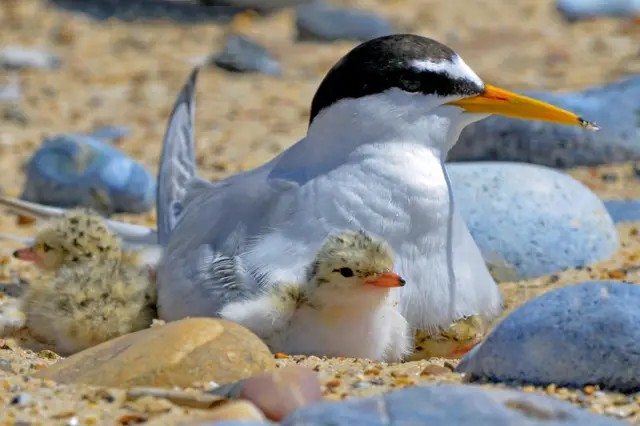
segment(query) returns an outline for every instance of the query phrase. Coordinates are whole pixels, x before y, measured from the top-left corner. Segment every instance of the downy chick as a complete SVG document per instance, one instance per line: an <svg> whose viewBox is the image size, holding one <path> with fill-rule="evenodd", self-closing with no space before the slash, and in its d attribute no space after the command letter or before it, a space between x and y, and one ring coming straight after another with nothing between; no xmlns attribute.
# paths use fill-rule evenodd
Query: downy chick
<svg viewBox="0 0 640 426"><path fill-rule="evenodd" d="M42 269L46 271L54 271L63 265L72 265L84 262L91 259L118 260L125 264L141 267L147 267L150 271L154 270L161 258L162 252L159 246L152 246L125 249L121 240L106 224L103 218L91 209L78 208L67 211L64 215L52 219L42 228L37 233L33 243L28 247L14 251L14 257L27 261L33 261ZM15 237L3 236L7 238L19 239Z"/></svg>
<svg viewBox="0 0 640 426"><path fill-rule="evenodd" d="M50 273L30 284L23 301L23 310L26 315L26 326L40 339L51 342L59 354L68 355L122 335L149 327L156 316L156 299L155 288L146 270L111 259L95 259L71 266L63 265L54 273Z"/></svg>
<svg viewBox="0 0 640 426"><path fill-rule="evenodd" d="M389 297L391 288L402 287L406 282L392 271L394 254L385 242L375 240L364 232L347 231L329 237L320 249L307 271L306 283L284 283L276 285L260 296L252 300L230 303L221 312L222 318L242 324L262 338L272 351L293 354L357 357L380 361L394 362L403 360L412 350L412 336L407 321L394 307Z"/></svg>
<svg viewBox="0 0 640 426"><path fill-rule="evenodd" d="M27 327L39 338L54 344L59 353L67 355L121 335L148 327L156 315L156 287L152 276L143 261L151 258L142 252L123 250L120 239L107 227L102 218L85 209L76 209L53 221L37 233L34 244L30 247L18 250L13 254L19 259L34 261L43 271L43 276L31 282L21 301Z"/></svg>

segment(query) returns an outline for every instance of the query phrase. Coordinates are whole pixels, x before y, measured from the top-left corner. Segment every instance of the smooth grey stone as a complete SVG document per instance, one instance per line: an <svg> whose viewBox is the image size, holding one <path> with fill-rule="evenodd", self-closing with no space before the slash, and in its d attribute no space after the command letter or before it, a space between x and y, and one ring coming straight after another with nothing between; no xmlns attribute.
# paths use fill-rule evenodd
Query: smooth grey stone
<svg viewBox="0 0 640 426"><path fill-rule="evenodd" d="M640 221L640 200L610 200L604 202L606 208L615 223L636 221Z"/></svg>
<svg viewBox="0 0 640 426"><path fill-rule="evenodd" d="M222 69L233 72L247 73L252 72L258 72L274 76L278 76L282 75L281 67L278 61L272 57L268 51L254 41L242 36L233 34L226 41L223 51L213 57L212 63Z"/></svg>
<svg viewBox="0 0 640 426"><path fill-rule="evenodd" d="M616 420L593 414L556 398L513 390L491 390L472 385L461 385L444 384L409 388L366 399L353 399L348 401L319 403L298 410L281 422L281 426L401 426L428 425L449 426L460 425L489 426L526 426L541 425L548 426L571 425L610 426L626 424Z"/></svg>
<svg viewBox="0 0 640 426"><path fill-rule="evenodd" d="M348 40L365 41L394 33L393 27L387 20L371 11L351 8L338 8L329 6L322 2L318 1L297 8L296 15L297 38L301 41L327 41Z"/></svg>
<svg viewBox="0 0 640 426"><path fill-rule="evenodd" d="M15 46L8 46L0 49L0 67L7 69L23 69L27 68L38 69L54 69L58 68L62 65L62 61L58 56L42 50Z"/></svg>
<svg viewBox="0 0 640 426"><path fill-rule="evenodd" d="M563 172L550 168L520 163L494 162L479 162L475 163L448 163L447 167L453 190L455 203L486 260L498 257L515 268L520 280L559 272L568 268L586 265L605 259L614 254L618 247L618 233L601 200L580 182Z"/></svg>
<svg viewBox="0 0 640 426"><path fill-rule="evenodd" d="M129 22L145 20L169 20L186 23L211 22L225 23L231 20L233 16L242 10L241 8L222 5L210 6L203 5L193 1L151 0L47 0L52 5L71 12L84 14L93 19L102 21L114 18Z"/></svg>
<svg viewBox="0 0 640 426"><path fill-rule="evenodd" d="M601 131L593 132L575 126L563 125L538 121L516 119L495 115L467 126L448 156L448 161L474 161L481 160L516 161L563 168L587 165L587 166L630 161L640 159L640 74L608 85L575 92L558 93L540 92L523 92L529 96L547 102L576 113L588 120L595 120L601 127Z"/></svg>
<svg viewBox="0 0 640 426"><path fill-rule="evenodd" d="M20 85L16 82L12 82L7 84L0 84L0 102L13 102L17 101L21 99L23 94Z"/></svg>
<svg viewBox="0 0 640 426"><path fill-rule="evenodd" d="M595 18L620 17L636 17L640 16L640 0L556 0L556 7L559 13L568 21L572 22Z"/></svg>
<svg viewBox="0 0 640 426"><path fill-rule="evenodd" d="M26 166L27 179L21 197L25 200L55 206L68 208L81 206L94 208L104 215L123 212L132 213L141 213L149 211L155 204L156 183L154 177L139 163L102 140L97 135L105 139L122 137L128 133L128 128L100 128L95 134L89 135L69 133L60 134L44 139L41 145L35 152Z"/></svg>
<svg viewBox="0 0 640 426"><path fill-rule="evenodd" d="M617 282L592 281L555 290L544 294L519 307L495 328L485 341L468 353L457 367L458 372L502 382L514 381L539 385L556 384L561 386L580 387L590 384L621 392L640 392L640 296L640 285Z"/></svg>

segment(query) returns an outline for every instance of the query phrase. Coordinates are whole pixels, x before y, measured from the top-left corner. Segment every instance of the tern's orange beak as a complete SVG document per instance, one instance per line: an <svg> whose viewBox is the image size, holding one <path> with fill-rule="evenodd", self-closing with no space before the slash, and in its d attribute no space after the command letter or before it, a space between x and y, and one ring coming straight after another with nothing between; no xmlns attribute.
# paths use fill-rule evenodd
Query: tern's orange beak
<svg viewBox="0 0 640 426"><path fill-rule="evenodd" d="M578 116L572 113L544 102L540 101L489 85L485 85L485 91L483 94L450 102L447 104L458 106L470 113L489 114L496 114L516 118L545 121L563 124L579 126L594 131L600 130L594 122L589 122Z"/></svg>
<svg viewBox="0 0 640 426"><path fill-rule="evenodd" d="M38 262L40 260L36 253L33 249L32 247L29 247L20 249L14 251L13 256L16 258L26 261Z"/></svg>
<svg viewBox="0 0 640 426"><path fill-rule="evenodd" d="M405 285L405 280L401 278L398 274L391 272L386 272L381 274L374 278L365 281L365 285L372 285L378 287L388 288L401 287Z"/></svg>

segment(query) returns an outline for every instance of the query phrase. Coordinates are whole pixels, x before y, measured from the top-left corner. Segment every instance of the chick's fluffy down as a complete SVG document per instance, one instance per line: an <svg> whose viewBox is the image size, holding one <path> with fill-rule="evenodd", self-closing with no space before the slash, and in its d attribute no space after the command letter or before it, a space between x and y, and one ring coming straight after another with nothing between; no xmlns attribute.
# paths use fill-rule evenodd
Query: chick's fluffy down
<svg viewBox="0 0 640 426"><path fill-rule="evenodd" d="M25 311L27 315L27 325L33 333L42 339L53 343L60 354L70 354L124 334L143 329L149 326L156 315L155 308L156 299L155 288L146 270L111 260L85 262L81 265L63 266L54 274L46 275L31 285L25 300Z"/></svg>

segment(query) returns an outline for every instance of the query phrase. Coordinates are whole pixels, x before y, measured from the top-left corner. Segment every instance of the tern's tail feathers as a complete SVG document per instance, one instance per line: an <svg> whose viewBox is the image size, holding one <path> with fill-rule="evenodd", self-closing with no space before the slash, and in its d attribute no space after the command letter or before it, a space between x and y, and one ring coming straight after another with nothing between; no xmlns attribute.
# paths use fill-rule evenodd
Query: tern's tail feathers
<svg viewBox="0 0 640 426"><path fill-rule="evenodd" d="M54 218L63 216L67 211L66 209L48 206L40 204L0 195L0 206L4 206L17 213L39 220L48 220ZM157 237L156 233L153 229L143 226L105 219L106 222L110 229L122 238L125 242L155 244L157 243Z"/></svg>
<svg viewBox="0 0 640 426"><path fill-rule="evenodd" d="M194 136L195 102L195 93L199 67L195 67L177 98L169 120L163 143L163 147L157 179L157 223L159 244L165 245L182 212L182 201L186 192L187 183L196 175Z"/></svg>

